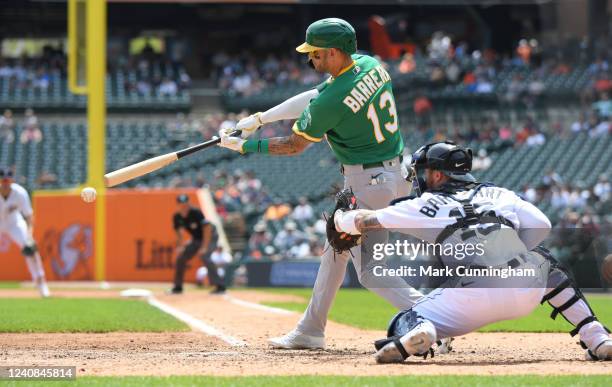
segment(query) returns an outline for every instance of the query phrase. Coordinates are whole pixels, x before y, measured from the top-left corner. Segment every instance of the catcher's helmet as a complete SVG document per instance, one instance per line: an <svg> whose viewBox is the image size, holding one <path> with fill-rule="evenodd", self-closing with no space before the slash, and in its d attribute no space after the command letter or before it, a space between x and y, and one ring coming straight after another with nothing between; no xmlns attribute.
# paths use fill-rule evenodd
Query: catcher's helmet
<svg viewBox="0 0 612 387"><path fill-rule="evenodd" d="M337 48L350 55L355 53L357 49L356 34L354 28L345 20L337 18L327 18L316 21L309 26L306 32L306 41L295 49L297 52L306 53L313 51L328 48Z"/></svg>
<svg viewBox="0 0 612 387"><path fill-rule="evenodd" d="M412 155L411 172L407 180L412 182L414 190L419 196L428 189L422 176L422 171L428 169L439 170L456 182L465 183L475 183L476 179L469 173L472 168L472 153L471 149L461 147L450 141L445 141L425 145L420 148Z"/></svg>
<svg viewBox="0 0 612 387"><path fill-rule="evenodd" d="M469 173L472 168L472 153L471 149L461 147L450 141L445 141L426 145L422 147L413 155L412 162L416 169L430 169L442 171L446 175L455 180L467 182L476 182L475 178Z"/></svg>

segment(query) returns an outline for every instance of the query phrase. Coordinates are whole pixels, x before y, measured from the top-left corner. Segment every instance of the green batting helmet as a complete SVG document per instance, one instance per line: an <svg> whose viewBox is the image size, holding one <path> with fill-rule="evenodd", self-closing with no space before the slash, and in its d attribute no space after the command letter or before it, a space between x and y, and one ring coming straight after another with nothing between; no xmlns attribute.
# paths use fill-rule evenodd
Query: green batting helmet
<svg viewBox="0 0 612 387"><path fill-rule="evenodd" d="M309 26L306 32L306 42L296 48L297 51L303 53L329 48L337 48L350 55L357 51L356 34L354 29L347 21L337 18L327 18L316 21Z"/></svg>

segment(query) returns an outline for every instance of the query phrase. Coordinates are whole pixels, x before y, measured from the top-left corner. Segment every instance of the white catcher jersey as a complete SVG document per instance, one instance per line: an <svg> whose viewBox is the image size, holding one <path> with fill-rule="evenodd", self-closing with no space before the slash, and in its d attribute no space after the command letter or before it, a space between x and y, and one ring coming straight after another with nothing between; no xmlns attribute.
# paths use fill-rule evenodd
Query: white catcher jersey
<svg viewBox="0 0 612 387"><path fill-rule="evenodd" d="M434 243L437 237L446 226L456 223L458 215L465 216L462 204L438 192L426 192L419 197L401 202L394 205L376 211L377 219L382 226L388 229L409 230L409 234L428 242ZM519 232L519 236L528 249L532 249L541 242L544 229L547 236L550 227L550 223L546 216L532 204L523 200L514 192L504 188L493 186L486 186L480 188L471 201L477 213L492 211L512 222L516 230L524 230L524 232ZM465 190L452 195L461 200L469 197L473 190Z"/></svg>
<svg viewBox="0 0 612 387"><path fill-rule="evenodd" d="M26 190L16 183L11 183L11 191L8 197L4 199L4 196L0 195L0 229L9 227L17 224L22 216L24 217L31 216L33 212L29 196Z"/></svg>

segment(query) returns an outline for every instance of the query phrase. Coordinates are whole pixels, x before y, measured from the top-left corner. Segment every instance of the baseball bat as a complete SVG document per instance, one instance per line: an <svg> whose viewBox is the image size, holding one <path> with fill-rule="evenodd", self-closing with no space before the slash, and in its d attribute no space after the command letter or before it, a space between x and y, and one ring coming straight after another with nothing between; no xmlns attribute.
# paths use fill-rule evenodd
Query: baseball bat
<svg viewBox="0 0 612 387"><path fill-rule="evenodd" d="M104 176L104 182L106 187L113 187L122 183L144 175L160 169L182 158L198 151L218 144L222 140L219 138L215 138L181 150L154 157L128 166L106 174ZM239 136L241 133L240 129L230 133L230 136Z"/></svg>

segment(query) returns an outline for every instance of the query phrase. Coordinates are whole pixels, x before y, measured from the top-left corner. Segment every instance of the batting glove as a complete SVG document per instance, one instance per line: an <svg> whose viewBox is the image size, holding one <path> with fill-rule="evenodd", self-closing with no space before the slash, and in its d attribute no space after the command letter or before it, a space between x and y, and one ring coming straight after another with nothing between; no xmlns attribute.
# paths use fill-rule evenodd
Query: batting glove
<svg viewBox="0 0 612 387"><path fill-rule="evenodd" d="M221 140L219 144L218 145L225 148L244 154L243 148L243 144L247 141L239 137L228 136L220 133L221 135Z"/></svg>
<svg viewBox="0 0 612 387"><path fill-rule="evenodd" d="M242 130L241 136L243 139L249 137L254 133L264 124L261 119L261 113L259 112L242 119L237 123L235 129L233 128L224 130L228 133L234 130Z"/></svg>

